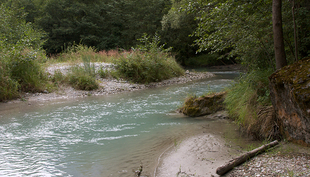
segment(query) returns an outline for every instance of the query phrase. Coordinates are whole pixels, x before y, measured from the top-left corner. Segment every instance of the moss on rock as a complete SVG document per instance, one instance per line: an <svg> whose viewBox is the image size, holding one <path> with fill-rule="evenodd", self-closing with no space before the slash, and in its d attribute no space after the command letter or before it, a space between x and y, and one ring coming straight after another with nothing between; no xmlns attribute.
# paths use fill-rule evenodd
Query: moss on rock
<svg viewBox="0 0 310 177"><path fill-rule="evenodd" d="M310 146L310 56L293 64L288 66L284 67L273 74L269 77L270 83L270 92L272 103L275 109L276 115L279 120L281 125L280 128L281 132L287 139L301 144Z"/></svg>
<svg viewBox="0 0 310 177"><path fill-rule="evenodd" d="M191 117L196 117L211 114L224 109L223 101L226 94L226 92L222 92L218 93L215 93L200 97L192 96L186 99L183 105L180 109L179 111L184 114Z"/></svg>
<svg viewBox="0 0 310 177"><path fill-rule="evenodd" d="M300 106L310 109L310 56L291 65L284 67L270 76L270 79L274 80L279 86L288 85L292 88L291 92L296 99L301 103Z"/></svg>

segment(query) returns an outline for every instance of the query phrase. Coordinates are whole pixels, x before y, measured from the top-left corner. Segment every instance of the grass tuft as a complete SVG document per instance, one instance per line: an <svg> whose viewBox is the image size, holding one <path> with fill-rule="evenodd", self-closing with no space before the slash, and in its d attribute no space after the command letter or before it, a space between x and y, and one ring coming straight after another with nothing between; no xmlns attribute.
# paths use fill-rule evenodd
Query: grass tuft
<svg viewBox="0 0 310 177"><path fill-rule="evenodd" d="M87 91L98 89L99 85L96 80L96 78L88 73L83 67L79 66L76 66L71 68L71 73L68 74L68 81L70 85L76 89L83 90L89 90Z"/></svg>
<svg viewBox="0 0 310 177"><path fill-rule="evenodd" d="M268 110L271 104L269 88L268 76L272 73L271 69L266 71L254 71L245 75L241 76L237 82L227 90L227 95L224 102L229 112L231 118L237 121L244 129L247 133L255 136L255 138L259 139L268 137L269 135L265 135L262 132L262 128L267 127L263 123L268 121L271 117L258 117L260 110ZM276 135L271 131L270 135ZM272 124L267 126L273 126ZM265 133L268 134L268 132Z"/></svg>
<svg viewBox="0 0 310 177"><path fill-rule="evenodd" d="M71 63L79 63L83 62L86 57L90 62L112 62L112 59L121 55L119 51L118 50L102 51L97 52L95 48L87 46L79 44L81 45L74 45L69 47L62 53L57 56L51 56L49 62L48 60L47 64L56 63L64 63L62 62Z"/></svg>

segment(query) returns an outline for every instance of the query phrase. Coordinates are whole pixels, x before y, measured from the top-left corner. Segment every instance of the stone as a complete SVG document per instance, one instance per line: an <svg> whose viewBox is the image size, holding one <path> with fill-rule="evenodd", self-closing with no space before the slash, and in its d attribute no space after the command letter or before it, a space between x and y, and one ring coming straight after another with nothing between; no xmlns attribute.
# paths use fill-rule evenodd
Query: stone
<svg viewBox="0 0 310 177"><path fill-rule="evenodd" d="M226 94L226 92L218 92L220 93L215 93L204 96L198 97L191 97L186 100L182 108L179 109L179 112L191 117L197 117L212 114L216 112L224 109L223 101Z"/></svg>
<svg viewBox="0 0 310 177"><path fill-rule="evenodd" d="M280 123L280 130L282 134L285 138L289 140L303 145L310 146L310 88L309 90L310 79L309 75L310 71L310 56L293 64L282 68L283 69L278 70L269 77L270 84L269 82L271 100L275 110L276 115Z"/></svg>

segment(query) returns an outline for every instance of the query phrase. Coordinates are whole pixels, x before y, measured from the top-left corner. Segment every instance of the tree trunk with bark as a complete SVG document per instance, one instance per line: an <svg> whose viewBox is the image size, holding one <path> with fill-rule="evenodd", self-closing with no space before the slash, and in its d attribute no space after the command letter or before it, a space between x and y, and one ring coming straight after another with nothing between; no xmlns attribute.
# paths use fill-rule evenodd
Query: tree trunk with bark
<svg viewBox="0 0 310 177"><path fill-rule="evenodd" d="M282 14L281 10L282 2L281 0L273 0L272 11L273 30L274 38L275 59L276 61L276 69L279 69L287 65L286 57L284 48L282 22Z"/></svg>

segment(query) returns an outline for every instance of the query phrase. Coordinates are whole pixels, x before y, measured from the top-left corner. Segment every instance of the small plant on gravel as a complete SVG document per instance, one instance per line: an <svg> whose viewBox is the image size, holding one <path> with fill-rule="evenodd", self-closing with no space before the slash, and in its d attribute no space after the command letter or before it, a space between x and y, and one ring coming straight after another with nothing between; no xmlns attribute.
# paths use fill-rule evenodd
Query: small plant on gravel
<svg viewBox="0 0 310 177"><path fill-rule="evenodd" d="M68 76L69 84L76 89L83 90L93 90L98 88L99 86L97 82L95 77L87 72L86 72L84 68L79 66L76 66L71 68L71 73L68 74Z"/></svg>
<svg viewBox="0 0 310 177"><path fill-rule="evenodd" d="M97 73L99 74L100 78L106 78L110 75L108 70L103 68L104 67L100 67L100 68Z"/></svg>
<svg viewBox="0 0 310 177"><path fill-rule="evenodd" d="M96 73L95 71L95 67L94 64L91 63L90 59L91 58L87 56L83 56L82 58L83 60L83 64L85 72L89 75L95 77Z"/></svg>
<svg viewBox="0 0 310 177"><path fill-rule="evenodd" d="M64 75L59 69L55 71L53 76L51 80L53 81L51 82L53 82L57 85L64 83L65 83L66 79L66 75L65 77Z"/></svg>

